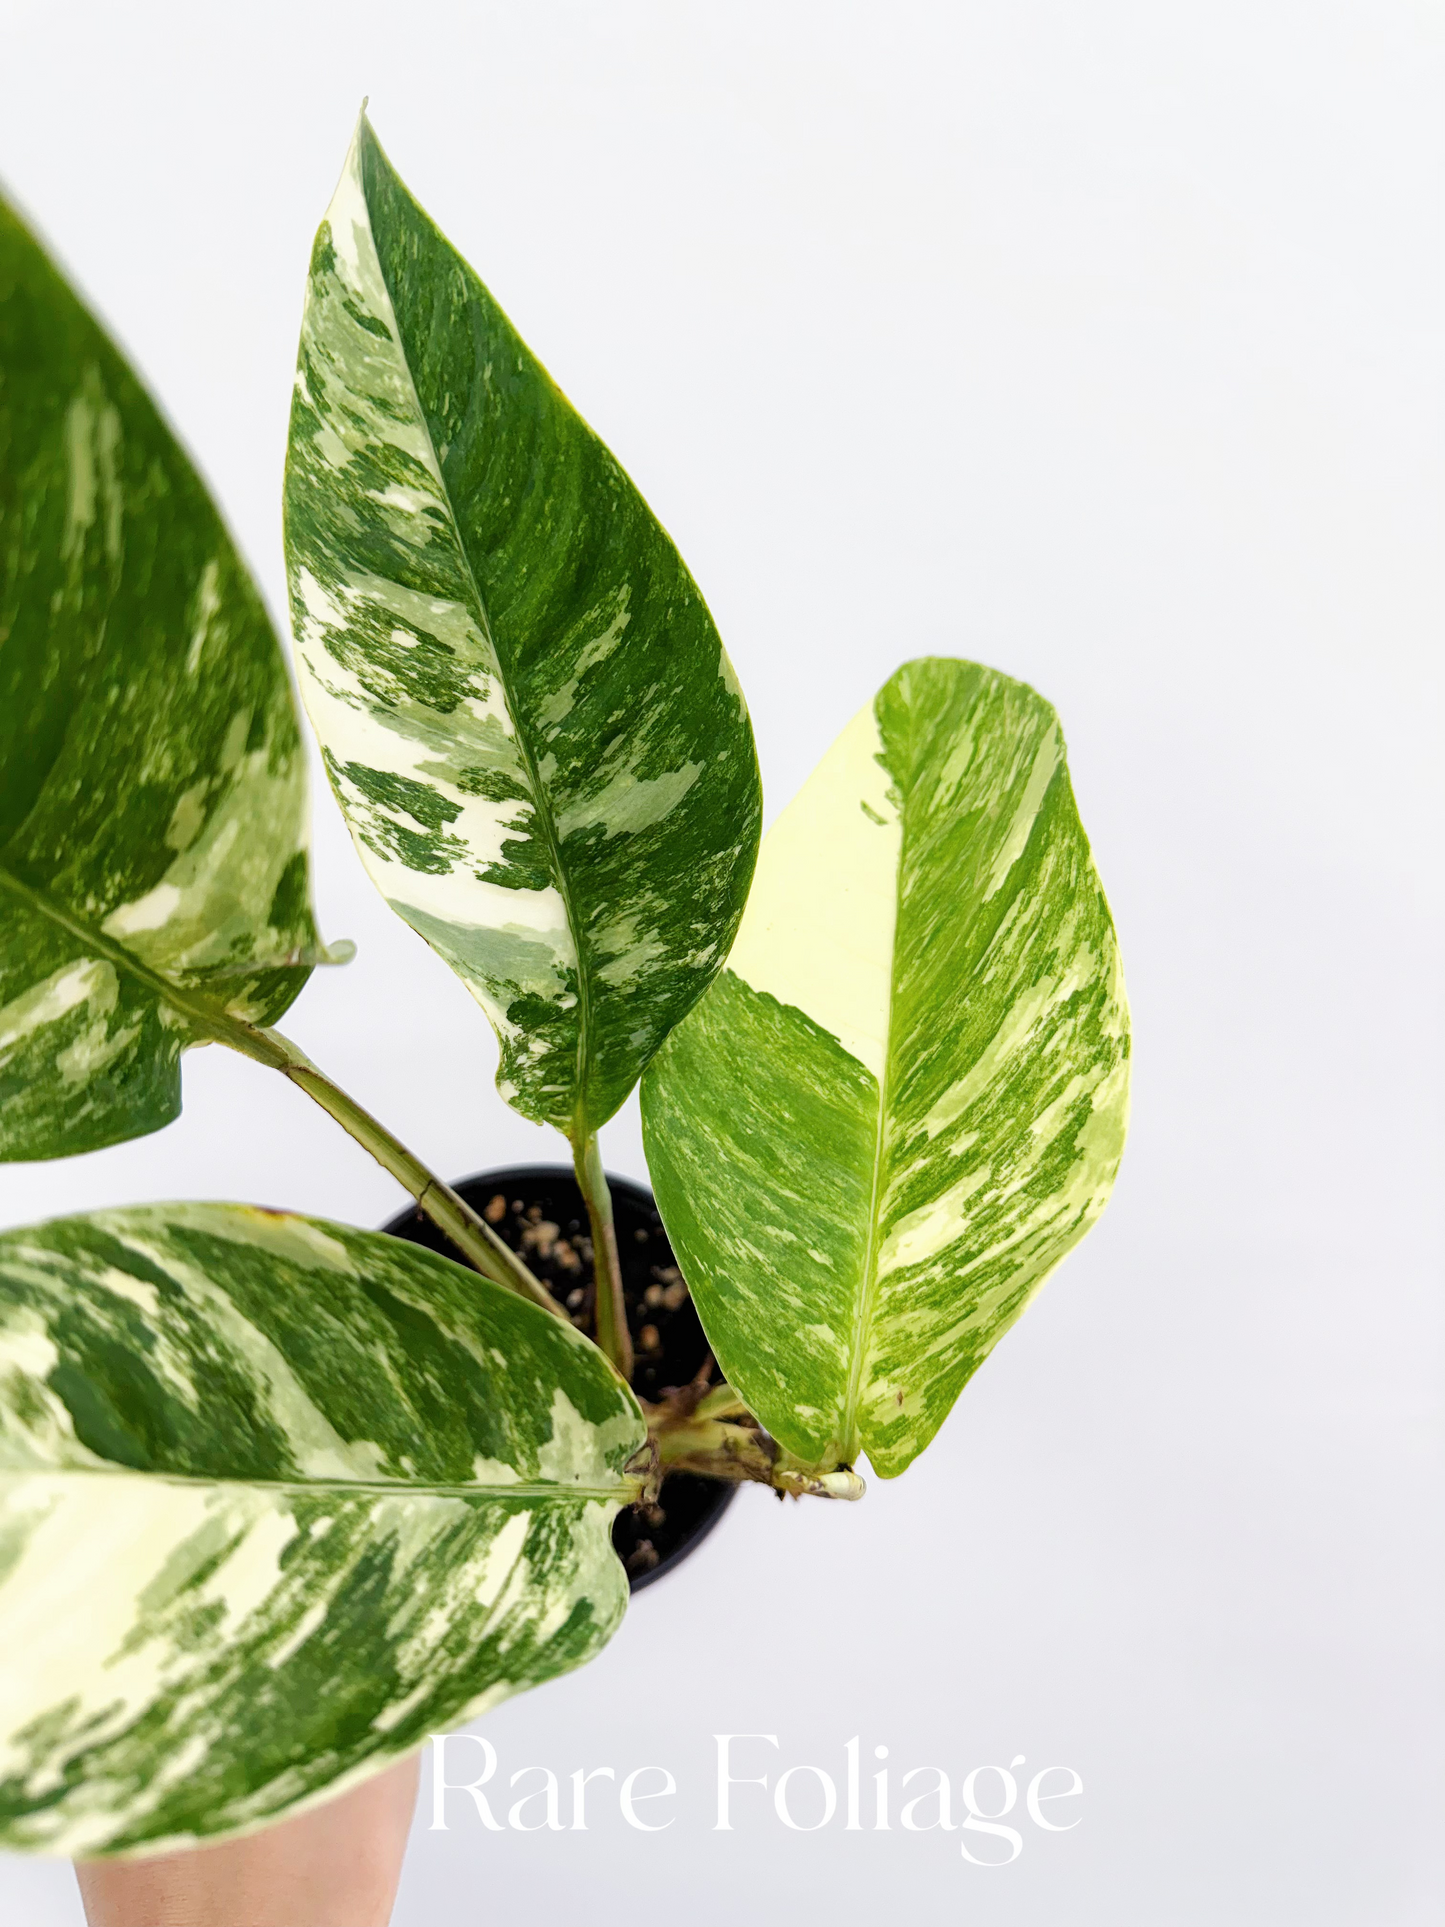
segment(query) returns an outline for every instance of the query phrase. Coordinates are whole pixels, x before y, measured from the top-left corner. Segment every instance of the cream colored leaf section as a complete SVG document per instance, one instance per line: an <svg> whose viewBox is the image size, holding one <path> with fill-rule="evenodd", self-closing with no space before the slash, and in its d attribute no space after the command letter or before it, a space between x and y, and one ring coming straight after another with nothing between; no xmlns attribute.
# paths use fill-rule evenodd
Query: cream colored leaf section
<svg viewBox="0 0 1445 1927"><path fill-rule="evenodd" d="M801 1011L828 1032L877 1079L882 1078L887 1047L902 828L872 702L848 724L795 800L785 809L765 837L743 919L727 967L751 987Z"/></svg>
<svg viewBox="0 0 1445 1927"><path fill-rule="evenodd" d="M457 926L445 953L496 1024L506 1030L507 998L497 994L485 933L496 927L533 958L523 991L556 999L566 994L577 960L564 902L554 883L530 889L489 879L490 867L509 868L508 845L536 839L536 803L486 621L455 527L455 515L401 343L395 312L379 262L362 180L359 128L324 223L331 254L314 270L305 313L298 391L317 423L310 446L340 492L357 492L382 512L397 574L384 576L335 546L296 567L294 600L302 692L363 864L387 900L430 941L446 926ZM481 796L467 780L479 770L509 796ZM446 593L426 593L404 579L408 573Z"/></svg>

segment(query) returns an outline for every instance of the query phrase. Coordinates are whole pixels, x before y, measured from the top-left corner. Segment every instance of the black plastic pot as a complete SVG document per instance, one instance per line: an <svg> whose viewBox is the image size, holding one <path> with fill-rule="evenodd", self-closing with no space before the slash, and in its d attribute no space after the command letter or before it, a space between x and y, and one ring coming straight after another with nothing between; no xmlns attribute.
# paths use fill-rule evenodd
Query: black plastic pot
<svg viewBox="0 0 1445 1927"><path fill-rule="evenodd" d="M636 1357L632 1385L641 1397L655 1401L665 1389L690 1384L708 1356L707 1340L679 1272L650 1192L626 1179L609 1176L629 1324ZM576 1249L574 1239L588 1237L587 1211L570 1165L530 1165L502 1168L456 1181L454 1188L517 1251L558 1301L578 1318L591 1312L592 1266ZM679 1472L666 1477L655 1509L626 1508L614 1522L613 1540L635 1593L669 1573L703 1543L735 1496L736 1485ZM387 1223L382 1230L453 1258L460 1256L445 1235L413 1206Z"/></svg>

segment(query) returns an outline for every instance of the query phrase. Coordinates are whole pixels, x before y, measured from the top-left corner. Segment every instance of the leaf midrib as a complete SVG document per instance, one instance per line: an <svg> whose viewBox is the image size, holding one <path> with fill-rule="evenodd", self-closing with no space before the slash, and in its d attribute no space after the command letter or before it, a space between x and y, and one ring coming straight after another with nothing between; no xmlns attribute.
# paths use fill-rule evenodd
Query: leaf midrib
<svg viewBox="0 0 1445 1927"><path fill-rule="evenodd" d="M370 1481L335 1479L254 1479L235 1476L163 1472L120 1465L0 1467L0 1481L64 1477L130 1478L188 1487L234 1487L246 1490L305 1493L320 1492L427 1497L563 1500L578 1498L611 1500L625 1498L639 1482L624 1480L613 1486L570 1486L544 1481L521 1482L511 1485L473 1485L436 1482Z"/></svg>
<svg viewBox="0 0 1445 1927"><path fill-rule="evenodd" d="M91 953L101 957L146 986L217 1041L222 1041L252 1057L261 1056L266 1034L232 1016L196 992L185 989L146 964L124 946L0 864L0 892L4 890L67 933ZM256 969L273 967L261 964Z"/></svg>
<svg viewBox="0 0 1445 1927"><path fill-rule="evenodd" d="M892 1033L897 990L898 933L903 909L902 892L908 837L908 820L904 787L889 764L883 764L898 789L900 834L895 876L895 920L889 976L888 1012L884 1040L883 1073L878 1082L878 1110L870 1188L867 1247L855 1311L849 1378L844 1400L841 1445L850 1466L863 1447L859 1417L864 1368L878 1292L877 1272L880 1186L882 1177L892 1077Z"/></svg>
<svg viewBox="0 0 1445 1927"><path fill-rule="evenodd" d="M574 906L568 874L562 862L556 824L549 797L540 778L537 759L513 700L513 694L463 532L463 525L446 478L430 421L420 399L409 353L399 323L391 280L376 239L372 206L364 175L360 183L378 270L390 311L390 322L415 407L416 416L425 433L436 478L449 514L477 619L492 651L518 745L525 764L537 819L542 829L553 877L563 905L577 960L577 1043L574 1073L576 1085L570 1140L579 1147L588 1135L584 1101L591 1067L590 1036L589 954Z"/></svg>

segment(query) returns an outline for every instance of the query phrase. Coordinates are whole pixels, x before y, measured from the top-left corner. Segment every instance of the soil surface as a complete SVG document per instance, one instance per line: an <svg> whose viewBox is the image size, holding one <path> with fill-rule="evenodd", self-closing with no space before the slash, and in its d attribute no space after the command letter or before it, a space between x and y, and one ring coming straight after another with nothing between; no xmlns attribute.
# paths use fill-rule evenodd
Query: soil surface
<svg viewBox="0 0 1445 1927"><path fill-rule="evenodd" d="M632 1384L639 1397L656 1402L667 1390L690 1384L706 1367L709 1383L720 1380L705 1337L652 1198L642 1187L611 1178L614 1216L629 1325L635 1354ZM525 1261L579 1328L593 1334L593 1265L587 1213L573 1173L566 1166L507 1168L456 1182L454 1188ZM733 1485L679 1472L664 1478L657 1506L625 1508L613 1524L613 1542L635 1590L663 1574L709 1531L736 1491ZM460 1254L431 1222L414 1207L386 1225L386 1231L458 1260Z"/></svg>

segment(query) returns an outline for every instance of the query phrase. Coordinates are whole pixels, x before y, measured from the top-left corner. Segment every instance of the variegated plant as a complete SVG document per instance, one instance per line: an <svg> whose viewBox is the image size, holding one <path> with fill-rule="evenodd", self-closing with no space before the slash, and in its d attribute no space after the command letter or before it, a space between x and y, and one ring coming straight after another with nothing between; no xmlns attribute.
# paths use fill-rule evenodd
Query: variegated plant
<svg viewBox="0 0 1445 1927"><path fill-rule="evenodd" d="M96 1213L0 1235L0 1815L3 1845L79 1854L174 1846L255 1827L380 1769L443 1728L590 1658L621 1621L628 1588L609 1539L613 1514L638 1491L626 1468L646 1437L637 1404L595 1347L565 1324L455 1264L383 1235L235 1205L179 1204Z"/></svg>
<svg viewBox="0 0 1445 1927"><path fill-rule="evenodd" d="M292 416L286 487L286 547L303 691L334 788L364 863L389 902L454 968L490 1017L501 1043L500 1091L522 1114L566 1131L593 1222L603 1343L626 1372L630 1347L597 1134L721 965L738 924L756 852L761 795L746 705L714 625L679 555L613 457L573 411L483 286L400 183L363 116L312 258Z"/></svg>
<svg viewBox="0 0 1445 1927"><path fill-rule="evenodd" d="M0 501L5 545L0 560L0 905L0 1156L31 1159L85 1151L162 1127L180 1111L180 1052L229 1022L273 1022L297 996L313 964L325 960L312 919L305 841L303 757L284 667L267 614L196 474L132 373L12 212L0 206Z"/></svg>
<svg viewBox="0 0 1445 1927"><path fill-rule="evenodd" d="M273 1026L327 951L310 915L300 743L283 662L263 606L193 468L120 356L15 216L0 208L0 1093L0 1158L58 1157L145 1134L177 1115L183 1049L219 1041L286 1075L399 1177L473 1270L379 1236L239 1205L154 1205L0 1235L0 1642L25 1657L0 1687L0 1845L114 1854L246 1830L377 1770L439 1726L588 1658L621 1617L627 1584L609 1545L611 1518L670 1469L856 1498L860 1457L889 1478L926 1446L971 1373L1105 1203L1123 1145L1128 1025L1113 929L1072 800L1055 713L1025 686L969 662L910 662L847 729L757 854L761 799L746 705L698 588L638 493L396 176L363 118L312 256L291 422L284 523L300 681L334 792L377 887L468 985L498 1034L502 1096L565 1134L593 1224L596 1346L574 1329L520 1259L439 1179ZM656 1196L725 1380L638 1405L599 1129L639 1083Z"/></svg>
<svg viewBox="0 0 1445 1927"><path fill-rule="evenodd" d="M899 1474L932 1438L968 1378L1106 1203L1122 1151L1127 1111L1128 1017L1114 932L1073 801L1056 714L1028 687L972 663L927 658L905 665L848 727L765 841L754 888L726 970L665 1045L643 1080L644 1141L660 1207L710 1338L733 1386L800 1465L825 1472L866 1454L881 1477Z"/></svg>

